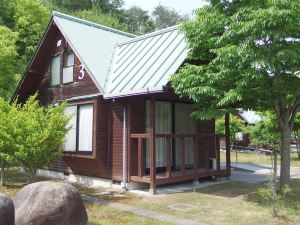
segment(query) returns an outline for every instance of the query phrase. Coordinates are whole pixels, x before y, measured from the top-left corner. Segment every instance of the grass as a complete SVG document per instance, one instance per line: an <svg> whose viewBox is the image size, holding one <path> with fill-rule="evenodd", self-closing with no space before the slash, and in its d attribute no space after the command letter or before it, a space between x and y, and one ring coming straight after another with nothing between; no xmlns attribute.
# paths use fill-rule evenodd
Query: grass
<svg viewBox="0 0 300 225"><path fill-rule="evenodd" d="M85 204L88 214L89 220L88 225L118 225L122 224L135 225L135 224L142 225L148 225L152 224L163 225L170 225L170 223L167 223L154 220L134 215L130 213L125 212L114 209L107 206L103 206L87 203Z"/></svg>
<svg viewBox="0 0 300 225"><path fill-rule="evenodd" d="M264 205L259 204L256 198L257 196L257 189L261 187L238 182L231 182L220 184L183 193L177 193L153 197L149 196L132 196L132 198L118 200L121 202L136 206L153 210L168 214L190 219L204 223L215 225L221 224L228 225L251 225L249 224L258 225L270 224L279 225L299 225L300 216L299 212L300 206L300 180L293 180L291 186L292 192L287 199L287 203L285 207L281 209L278 217L273 216L270 208ZM189 210L175 210L169 206L179 203L189 204L193 207Z"/></svg>
<svg viewBox="0 0 300 225"><path fill-rule="evenodd" d="M220 224L225 225L263 225L267 224L278 225L299 225L300 217L300 179L293 179L290 187L291 189L279 211L279 216L273 217L271 208L261 202L258 189L264 187L264 185L251 185L239 182L228 182L186 192L162 195L154 196L141 196L130 193L124 193L124 194L109 192L103 189L97 189L77 187L81 194L92 195L98 198L123 203L172 215L193 220L212 225L216 225ZM114 209L106 205L98 205L85 202L89 218L89 225L140 224L157 224L166 225L169 223L164 223ZM8 174L12 177L5 188L0 187L0 191L3 191L13 197L18 190L22 187L22 182L18 183L19 179L22 179L22 173L13 170ZM192 208L187 210L179 210L169 207L179 203L184 203L192 206Z"/></svg>
<svg viewBox="0 0 300 225"><path fill-rule="evenodd" d="M88 225L118 225L122 224L135 225L133 224L146 225L154 224L163 225L171 225L170 223L166 223L151 219L146 218L141 216L134 215L134 214L117 210L105 205L101 205L85 202L86 209L88 214L89 222L88 220ZM26 183L27 177L17 168L12 168L6 171L6 184L4 187L0 186L0 192L4 193L13 198L16 194ZM75 186L81 194L95 195L106 190L98 188L98 189ZM45 178L39 177L37 181L45 180ZM102 198L107 198L108 200L110 195L106 195Z"/></svg>
<svg viewBox="0 0 300 225"><path fill-rule="evenodd" d="M246 163L263 165L267 165L271 166L271 156L260 153L250 152L239 152L238 150L237 157L237 162L240 163ZM291 155L291 167L300 167L300 161L296 152L292 152ZM234 163L236 162L236 153L237 152L233 151L231 153L231 162ZM227 154L223 151L221 151L221 156L220 154L221 161L225 161L225 154ZM278 158L278 165L280 165L280 155Z"/></svg>

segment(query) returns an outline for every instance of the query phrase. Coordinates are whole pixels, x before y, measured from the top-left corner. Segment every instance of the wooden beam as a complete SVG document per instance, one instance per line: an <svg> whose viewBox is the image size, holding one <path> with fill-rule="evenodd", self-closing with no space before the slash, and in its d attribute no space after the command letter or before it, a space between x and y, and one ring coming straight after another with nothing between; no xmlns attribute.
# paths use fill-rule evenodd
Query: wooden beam
<svg viewBox="0 0 300 225"><path fill-rule="evenodd" d="M138 140L138 176L141 177L142 177L144 172L143 169L143 149L142 140L140 137Z"/></svg>
<svg viewBox="0 0 300 225"><path fill-rule="evenodd" d="M231 114L227 113L225 115L225 136L226 152L226 169L228 170L228 174L230 177L231 173L231 167L230 150L230 115Z"/></svg>
<svg viewBox="0 0 300 225"><path fill-rule="evenodd" d="M156 194L156 158L155 139L155 116L155 102L153 98L151 98L150 101L150 188L149 192L152 194Z"/></svg>

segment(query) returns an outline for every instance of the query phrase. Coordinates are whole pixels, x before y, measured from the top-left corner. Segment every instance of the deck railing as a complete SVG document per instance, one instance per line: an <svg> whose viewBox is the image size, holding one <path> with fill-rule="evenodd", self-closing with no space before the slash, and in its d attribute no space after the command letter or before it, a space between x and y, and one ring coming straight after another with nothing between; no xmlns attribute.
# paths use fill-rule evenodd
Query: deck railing
<svg viewBox="0 0 300 225"><path fill-rule="evenodd" d="M153 134L154 143L159 138L165 140L165 173L156 173L157 184L162 184L171 181L179 181L189 179L197 179L201 177L217 175L221 174L220 153L220 136L212 134ZM130 149L135 151L137 162L137 167L132 171L131 165L129 171L131 181L132 180L146 182L150 182L150 178L148 174L145 174L146 168L146 149L145 145L147 138L150 143L151 135L149 134L130 134L131 141L131 145L135 144L135 148ZM172 170L172 156L173 150L172 146L175 142L172 140L179 140L179 153L180 169L176 170L177 171ZM192 139L192 167L186 170L185 147L185 141L187 138ZM209 161L211 152L214 152L214 157L216 161L216 168L210 168ZM200 149L202 152L202 163L200 163ZM155 168L156 167L155 160L154 161Z"/></svg>

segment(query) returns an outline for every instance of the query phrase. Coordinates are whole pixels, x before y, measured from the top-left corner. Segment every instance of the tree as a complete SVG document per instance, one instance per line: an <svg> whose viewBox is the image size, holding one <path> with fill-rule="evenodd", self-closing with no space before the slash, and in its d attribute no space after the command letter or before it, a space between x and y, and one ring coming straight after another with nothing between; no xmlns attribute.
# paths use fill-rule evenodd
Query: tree
<svg viewBox="0 0 300 225"><path fill-rule="evenodd" d="M45 29L50 17L50 13L48 9L36 0L15 0L10 3L11 17L13 18L14 24L13 31L18 32L19 36L17 43L18 47L19 47L18 52L20 56L25 56L26 61L28 62L33 54L42 35Z"/></svg>
<svg viewBox="0 0 300 225"><path fill-rule="evenodd" d="M300 34L300 9L298 0L259 0L239 1L210 0L209 5L198 10L194 19L184 24L182 29L186 36L188 45L190 49L189 58L200 63L196 65L187 64L171 79L176 93L186 96L195 101L198 111L194 114L199 118L210 118L222 115L226 112L235 111L235 108L250 109L257 111L269 110L275 113L280 132L281 175L280 184L281 188L290 183L290 153L291 133L293 129L295 118L300 106L300 42L299 38Z"/></svg>
<svg viewBox="0 0 300 225"><path fill-rule="evenodd" d="M68 130L67 126L69 119L68 117L63 115L65 104L54 106L44 107L39 105L35 94L35 96L30 97L24 105L13 103L11 106L2 100L0 100L0 114L5 114L4 119L0 121L0 149L1 157L9 161L14 161L23 167L28 177L28 181L32 182L35 180L37 169L47 166L53 162L53 160L59 158L61 154L61 145L65 135Z"/></svg>
<svg viewBox="0 0 300 225"><path fill-rule="evenodd" d="M251 142L251 144L257 147L258 148L262 148L267 149L278 152L280 149L280 133L279 128L277 123L273 122L276 121L276 115L275 113L271 111L266 111L268 112L264 112L260 113L263 119L259 122L253 126L248 126L243 130L249 135Z"/></svg>
<svg viewBox="0 0 300 225"><path fill-rule="evenodd" d="M145 33L150 32L154 30L154 25L148 14L148 12L137 6L131 6L130 8L125 11L126 19L126 23L128 24L129 32L140 35Z"/></svg>
<svg viewBox="0 0 300 225"><path fill-rule="evenodd" d="M179 14L178 12L173 9L171 9L161 4L157 5L152 12L152 16L155 24L156 29L161 29L176 25L177 23L183 19Z"/></svg>
<svg viewBox="0 0 300 225"><path fill-rule="evenodd" d="M234 144L237 140L238 142L238 133L242 132L244 128L244 123L236 116L232 116L230 120L230 143ZM216 133L219 135L224 135L225 133L225 121L224 117L221 118L216 120Z"/></svg>
<svg viewBox="0 0 300 225"><path fill-rule="evenodd" d="M118 17L111 13L105 13L98 7L93 7L92 9L79 11L71 11L70 13L74 16L93 22L110 27L124 31L128 31L128 28L126 24L119 21Z"/></svg>
<svg viewBox="0 0 300 225"><path fill-rule="evenodd" d="M276 113L268 111L261 113L263 120L262 120L253 126L248 126L245 131L250 137L251 143L257 147L267 149L272 151L272 166L273 166L271 190L272 194L271 196L273 212L274 215L277 215L277 193L276 195L277 187L277 158L280 148L280 133L278 124L273 122L276 120Z"/></svg>
<svg viewBox="0 0 300 225"><path fill-rule="evenodd" d="M17 68L18 62L18 58L16 42L18 37L17 33L13 32L8 28L4 26L0 26L0 69L1 67L0 76L0 96L1 96L6 100L8 100L11 96L11 95L15 88L15 85L19 77L18 74Z"/></svg>

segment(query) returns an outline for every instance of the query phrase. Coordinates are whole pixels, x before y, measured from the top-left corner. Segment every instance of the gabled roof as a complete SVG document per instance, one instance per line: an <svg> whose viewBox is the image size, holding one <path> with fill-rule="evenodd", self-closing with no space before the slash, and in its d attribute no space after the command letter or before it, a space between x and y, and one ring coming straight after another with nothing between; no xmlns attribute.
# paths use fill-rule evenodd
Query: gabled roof
<svg viewBox="0 0 300 225"><path fill-rule="evenodd" d="M170 75L174 74L187 57L187 50L184 35L178 32L178 26L169 28L141 36L122 43L117 44L114 54L113 60L110 69L109 80L106 86L106 91L105 98L109 98L162 91L169 81Z"/></svg>
<svg viewBox="0 0 300 225"><path fill-rule="evenodd" d="M53 12L52 17L35 53L12 99L15 99L36 57L53 22L55 23L89 74L102 95L106 98L115 98L125 96L143 94L163 91L169 82L170 75L174 74L182 64L187 56L187 48L184 35L178 32L178 26L168 28L141 36L137 37L131 34L84 20L72 16L57 12Z"/></svg>
<svg viewBox="0 0 300 225"><path fill-rule="evenodd" d="M65 37L72 48L81 61L85 66L86 70L92 75L96 84L101 91L104 92L104 87L107 76L112 58L113 52L117 42L122 42L130 39L134 37L134 35L104 26L94 23L61 13L57 12L53 12L53 19L56 24Z"/></svg>

